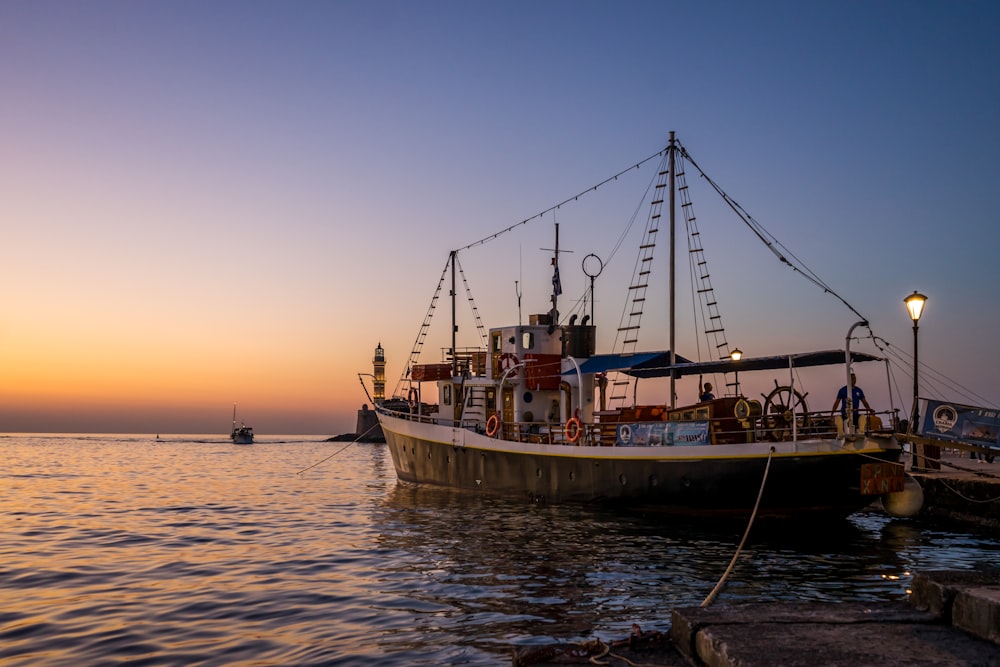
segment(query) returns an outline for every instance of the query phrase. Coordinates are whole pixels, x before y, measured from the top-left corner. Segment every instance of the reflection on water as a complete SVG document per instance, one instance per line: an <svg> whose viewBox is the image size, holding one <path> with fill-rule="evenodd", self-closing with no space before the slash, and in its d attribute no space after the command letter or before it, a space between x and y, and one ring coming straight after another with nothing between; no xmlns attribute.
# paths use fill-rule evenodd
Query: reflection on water
<svg viewBox="0 0 1000 667"><path fill-rule="evenodd" d="M531 505L397 483L384 445L353 445L316 468L300 471L338 451L344 445L300 438L261 438L253 447L234 447L223 437L61 436L0 436L4 462L0 503L0 660L4 665L154 664L441 665L508 665L511 646L593 638L620 638L636 623L646 629L665 629L672 607L700 604L726 569L743 527L670 522L582 507ZM985 567L1000 555L1000 541L981 532L911 520L892 520L873 512L815 530L774 527L754 531L718 601L801 600L903 600L914 570Z"/></svg>

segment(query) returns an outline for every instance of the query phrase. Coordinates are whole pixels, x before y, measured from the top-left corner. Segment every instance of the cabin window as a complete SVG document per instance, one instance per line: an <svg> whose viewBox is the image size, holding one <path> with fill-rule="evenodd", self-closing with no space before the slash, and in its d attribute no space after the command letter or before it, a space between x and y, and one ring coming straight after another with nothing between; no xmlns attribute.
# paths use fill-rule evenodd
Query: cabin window
<svg viewBox="0 0 1000 667"><path fill-rule="evenodd" d="M493 332L492 335L492 351L496 354L502 353L502 336L501 332Z"/></svg>
<svg viewBox="0 0 1000 667"><path fill-rule="evenodd" d="M528 331L524 331L522 334L522 348L525 350L529 350L533 349L534 345L534 336L533 332Z"/></svg>
<svg viewBox="0 0 1000 667"><path fill-rule="evenodd" d="M488 388L485 393L485 399L486 407L490 412L495 411L496 405L495 389L491 388Z"/></svg>
<svg viewBox="0 0 1000 667"><path fill-rule="evenodd" d="M448 405L452 405L452 388L450 384L446 384L443 388L442 395L442 400L443 404Z"/></svg>

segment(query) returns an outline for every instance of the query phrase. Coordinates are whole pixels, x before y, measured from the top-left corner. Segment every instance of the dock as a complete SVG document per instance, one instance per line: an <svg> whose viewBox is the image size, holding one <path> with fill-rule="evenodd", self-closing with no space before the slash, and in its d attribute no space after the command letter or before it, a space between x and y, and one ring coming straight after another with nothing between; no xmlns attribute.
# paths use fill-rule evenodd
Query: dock
<svg viewBox="0 0 1000 667"><path fill-rule="evenodd" d="M986 571L933 571L915 573L910 598L896 603L757 603L678 608L670 613L670 632L646 632L634 626L630 635L614 642L595 641L516 649L512 659L513 667L540 665L584 666L588 665L664 667L792 667L822 665L892 665L950 667L1000 667L1000 568ZM987 463L960 451L943 450L939 470L907 470L920 484L924 493L923 514L980 526L1000 527L1000 460Z"/></svg>
<svg viewBox="0 0 1000 667"><path fill-rule="evenodd" d="M911 667L1000 667L1000 569L983 572L934 571L915 575L910 602L868 604L858 603L757 603L674 609L669 633L645 633L634 627L632 635L617 642L606 643L598 641L516 650L512 662L513 667L528 667L534 665L678 667L812 667L816 665L905 665Z"/></svg>
<svg viewBox="0 0 1000 667"><path fill-rule="evenodd" d="M940 469L928 470L907 470L921 484L924 496L923 514L994 528L1000 528L1000 458L990 462L980 459L970 459L968 454L959 450L944 450L939 458Z"/></svg>

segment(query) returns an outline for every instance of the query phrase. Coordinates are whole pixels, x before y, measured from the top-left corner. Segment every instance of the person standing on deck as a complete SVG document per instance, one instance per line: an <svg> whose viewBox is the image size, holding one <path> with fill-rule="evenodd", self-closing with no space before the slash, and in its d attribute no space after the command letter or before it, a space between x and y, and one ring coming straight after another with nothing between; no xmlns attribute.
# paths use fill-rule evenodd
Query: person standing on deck
<svg viewBox="0 0 1000 667"><path fill-rule="evenodd" d="M715 397L712 391L713 387L711 383L706 382L704 385L703 390L699 398L700 401L703 402L714 400Z"/></svg>
<svg viewBox="0 0 1000 667"><path fill-rule="evenodd" d="M853 423L855 430L858 428L860 415L859 406L862 402L870 414L874 412L867 400L863 391L856 383L856 375L852 372L850 376L850 382L852 389L852 407ZM846 424L847 398L847 386L845 385L839 391L831 411L835 413L839 404L842 418Z"/></svg>

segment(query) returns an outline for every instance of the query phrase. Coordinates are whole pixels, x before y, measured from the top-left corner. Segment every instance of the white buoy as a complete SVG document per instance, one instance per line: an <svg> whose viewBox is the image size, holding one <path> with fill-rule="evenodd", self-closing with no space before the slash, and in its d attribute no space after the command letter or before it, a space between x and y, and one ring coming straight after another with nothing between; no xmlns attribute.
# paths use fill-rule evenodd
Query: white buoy
<svg viewBox="0 0 1000 667"><path fill-rule="evenodd" d="M902 491L884 494L879 498L883 508L890 516L902 518L915 516L923 507L924 495L921 485L911 476L907 475Z"/></svg>

